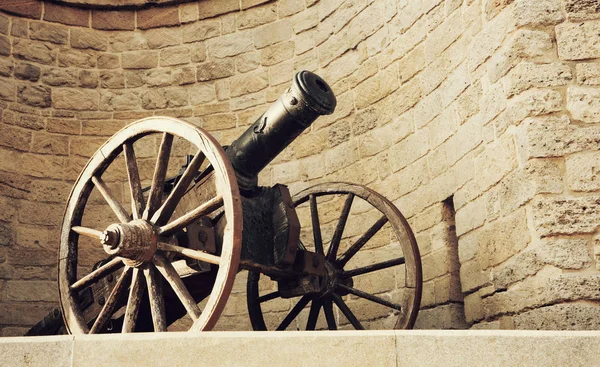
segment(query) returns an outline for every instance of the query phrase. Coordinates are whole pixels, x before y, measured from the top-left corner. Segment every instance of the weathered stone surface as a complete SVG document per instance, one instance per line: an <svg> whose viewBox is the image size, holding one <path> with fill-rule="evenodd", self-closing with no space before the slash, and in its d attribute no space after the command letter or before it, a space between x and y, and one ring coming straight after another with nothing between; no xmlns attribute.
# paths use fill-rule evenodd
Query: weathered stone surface
<svg viewBox="0 0 600 367"><path fill-rule="evenodd" d="M119 89L125 87L125 76L121 70L102 70L99 74L100 87L104 88Z"/></svg>
<svg viewBox="0 0 600 367"><path fill-rule="evenodd" d="M415 329L462 329L466 328L466 323L464 317L463 304L452 303L431 309L420 311L419 316L415 325Z"/></svg>
<svg viewBox="0 0 600 367"><path fill-rule="evenodd" d="M46 281L8 281L6 287L6 299L12 301L43 301L52 302L56 301L58 291L56 282Z"/></svg>
<svg viewBox="0 0 600 367"><path fill-rule="evenodd" d="M204 63L197 66L197 81L207 81L226 77L231 76L235 74L235 66L233 60L228 59L221 61L213 61Z"/></svg>
<svg viewBox="0 0 600 367"><path fill-rule="evenodd" d="M567 198L543 198L535 199L533 203L533 218L535 226L539 234L543 237L551 235L582 233L590 233L596 230L599 224L600 212L600 198L596 196L576 198L569 199Z"/></svg>
<svg viewBox="0 0 600 367"><path fill-rule="evenodd" d="M267 25L262 26L256 29L254 33L254 44L256 48L262 48L272 44L290 39L292 35L291 23L288 19L284 19Z"/></svg>
<svg viewBox="0 0 600 367"><path fill-rule="evenodd" d="M571 125L568 116L562 116L549 116L545 117L529 118L524 121L521 128L524 133L517 135L521 149L521 154L526 157L554 157L585 150L595 150L600 140L600 128L595 126L585 127Z"/></svg>
<svg viewBox="0 0 600 367"><path fill-rule="evenodd" d="M220 35L220 23L217 21L201 21L182 26L183 31L182 38L182 42L187 43L196 42L215 37Z"/></svg>
<svg viewBox="0 0 600 367"><path fill-rule="evenodd" d="M125 69L149 69L158 66L158 51L132 51L128 52L124 52L122 55L122 67Z"/></svg>
<svg viewBox="0 0 600 367"><path fill-rule="evenodd" d="M566 22L556 26L556 33L558 48L558 53L560 58L566 60L580 60L600 57L600 47L599 42L600 36L598 31L600 28L600 21L588 21L581 23L574 23Z"/></svg>
<svg viewBox="0 0 600 367"><path fill-rule="evenodd" d="M75 48L88 49L92 49L100 51L106 51L108 47L108 40L106 36L102 33L94 30L88 29L78 28L74 28L70 30L71 35L70 42L71 46Z"/></svg>
<svg viewBox="0 0 600 367"><path fill-rule="evenodd" d="M209 54L217 58L223 58L237 55L253 50L252 35L250 32L240 32L228 35L227 35L212 39L207 41L207 49Z"/></svg>
<svg viewBox="0 0 600 367"><path fill-rule="evenodd" d="M72 69L54 68L49 68L44 70L41 78L43 83L53 86L68 86L73 87L77 85L77 77L76 70Z"/></svg>
<svg viewBox="0 0 600 367"><path fill-rule="evenodd" d="M135 11L119 10L92 10L92 17L91 24L93 28L107 30L135 30Z"/></svg>
<svg viewBox="0 0 600 367"><path fill-rule="evenodd" d="M210 1L199 2L199 18L202 19L216 16L217 15L223 14L240 9L240 5L239 1L233 0L222 0L217 1L214 0Z"/></svg>
<svg viewBox="0 0 600 367"><path fill-rule="evenodd" d="M179 12L178 7L174 6L169 7L159 7L146 9L137 11L137 27L140 29L144 29L171 26L179 24Z"/></svg>
<svg viewBox="0 0 600 367"><path fill-rule="evenodd" d="M238 75L231 78L231 96L235 97L251 93L256 92L265 88L268 86L268 74L263 71L259 72L255 72Z"/></svg>
<svg viewBox="0 0 600 367"><path fill-rule="evenodd" d="M593 0L566 0L565 5L565 9L567 12L568 19L572 21L586 20L589 19L595 19L599 17L600 9L600 5L597 1Z"/></svg>
<svg viewBox="0 0 600 367"><path fill-rule="evenodd" d="M159 29L152 29L145 32L144 35L147 41L148 47L152 49L158 49L181 44L182 40L182 34L181 29L177 28L161 28Z"/></svg>
<svg viewBox="0 0 600 367"><path fill-rule="evenodd" d="M277 18L277 4L267 4L267 5L256 7L240 13L236 15L236 21L239 29L253 28L257 26L275 21Z"/></svg>
<svg viewBox="0 0 600 367"><path fill-rule="evenodd" d="M547 87L565 85L568 81L572 79L572 72L568 65L560 63L541 64L537 64L526 62L521 62L503 79L503 83L505 91L509 97L522 92L533 87Z"/></svg>
<svg viewBox="0 0 600 367"><path fill-rule="evenodd" d="M76 110L94 110L98 109L99 95L97 91L65 88L53 90L53 97L54 107L59 109Z"/></svg>
<svg viewBox="0 0 600 367"><path fill-rule="evenodd" d="M514 15L517 26L554 25L564 20L564 16L560 0L515 0Z"/></svg>
<svg viewBox="0 0 600 367"><path fill-rule="evenodd" d="M593 191L600 190L600 183L598 182L600 179L600 152L596 151L589 152L581 152L570 155L566 158L567 178L570 188L574 191Z"/></svg>
<svg viewBox="0 0 600 367"><path fill-rule="evenodd" d="M16 78L21 79L32 81L34 82L38 80L40 76L40 72L41 72L39 67L35 65L27 63L18 63L14 68L14 74Z"/></svg>
<svg viewBox="0 0 600 367"><path fill-rule="evenodd" d="M146 109L171 108L184 106L188 104L188 95L187 91L180 88L174 89L164 89L152 90L145 92L141 95L142 102L142 106Z"/></svg>
<svg viewBox="0 0 600 367"><path fill-rule="evenodd" d="M548 330L597 330L600 326L600 309L591 304L560 304L540 308L525 312L515 317L515 327L521 329Z"/></svg>
<svg viewBox="0 0 600 367"><path fill-rule="evenodd" d="M153 87L162 87L171 85L172 81L171 70L169 69L153 69L148 72L146 78L146 82L148 86Z"/></svg>
<svg viewBox="0 0 600 367"><path fill-rule="evenodd" d="M190 95L190 103L193 105L198 105L206 103L211 101L216 98L215 86L207 84L197 84L189 89Z"/></svg>
<svg viewBox="0 0 600 367"><path fill-rule="evenodd" d="M68 28L60 26L43 22L31 22L29 26L29 35L31 39L46 41L59 44L66 44L68 40Z"/></svg>
<svg viewBox="0 0 600 367"><path fill-rule="evenodd" d="M587 123L595 123L600 122L600 89L596 88L588 87L571 86L568 88L567 99L567 107L573 118Z"/></svg>
<svg viewBox="0 0 600 367"><path fill-rule="evenodd" d="M32 139L32 133L29 131L15 127L7 126L2 126L0 129L0 145L18 150L26 151L30 149L29 148Z"/></svg>
<svg viewBox="0 0 600 367"><path fill-rule="evenodd" d="M111 111L133 110L141 108L141 100L137 92L133 91L103 91L100 99L99 106L100 110Z"/></svg>
<svg viewBox="0 0 600 367"><path fill-rule="evenodd" d="M70 25L81 26L87 27L89 24L89 10L70 6L64 6L52 3L44 3L44 20Z"/></svg>
<svg viewBox="0 0 600 367"><path fill-rule="evenodd" d="M190 52L189 48L184 46L174 47L165 49L160 52L160 66L170 66L177 65L186 64L190 62Z"/></svg>
<svg viewBox="0 0 600 367"><path fill-rule="evenodd" d="M27 85L23 86L18 86L18 101L27 104L31 106L40 107L50 107L52 103L51 89L47 87L39 85Z"/></svg>
<svg viewBox="0 0 600 367"><path fill-rule="evenodd" d="M97 65L99 69L115 69L120 67L120 60L119 55L113 54L107 54L109 53L105 54L98 55L97 60Z"/></svg>
<svg viewBox="0 0 600 367"><path fill-rule="evenodd" d="M13 54L16 58L21 59L32 61L39 63L45 64L49 64L53 63L56 57L56 53L54 49L50 46L44 43L20 39L15 39L13 42Z"/></svg>
<svg viewBox="0 0 600 367"><path fill-rule="evenodd" d="M600 64L596 63L578 63L576 67L577 80L578 84L591 85L600 85Z"/></svg>

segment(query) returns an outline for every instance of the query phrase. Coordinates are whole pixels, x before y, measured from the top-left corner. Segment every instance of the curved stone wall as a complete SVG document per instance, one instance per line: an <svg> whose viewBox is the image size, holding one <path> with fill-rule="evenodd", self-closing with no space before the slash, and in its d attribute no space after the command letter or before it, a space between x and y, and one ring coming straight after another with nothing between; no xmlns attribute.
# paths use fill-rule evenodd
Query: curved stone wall
<svg viewBox="0 0 600 367"><path fill-rule="evenodd" d="M318 120L263 173L262 183L285 182L293 193L315 182L342 180L369 185L394 201L411 222L421 249L425 284L418 328L573 328L598 328L598 277L593 240L597 225L597 187L594 182L597 163L597 63L577 61L598 57L594 44L580 44L585 37L594 37L596 13L571 1L399 0L344 1L338 0L279 0L205 1L112 10L69 6L63 3L10 0L0 5L0 104L2 115L0 138L0 308L0 326L4 335L20 334L56 306L56 256L59 224L70 187L88 158L111 134L135 119L152 115L178 116L210 130L224 145L230 142L287 88L296 70L309 69L325 77L339 98L336 113ZM218 326L222 329L249 329L244 300L244 274L240 274L233 296ZM583 21L581 29L571 21Z"/></svg>

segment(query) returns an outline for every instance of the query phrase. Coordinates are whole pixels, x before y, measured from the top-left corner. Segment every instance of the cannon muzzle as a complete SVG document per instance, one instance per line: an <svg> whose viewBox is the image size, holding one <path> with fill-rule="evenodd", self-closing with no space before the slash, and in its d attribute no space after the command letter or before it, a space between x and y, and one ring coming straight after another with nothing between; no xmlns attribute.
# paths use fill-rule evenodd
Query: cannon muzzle
<svg viewBox="0 0 600 367"><path fill-rule="evenodd" d="M257 174L321 115L328 115L334 112L336 105L336 98L328 84L320 76L308 71L300 71L295 75L292 85L236 140L227 148L226 152L236 172L241 190L252 190L257 184Z"/></svg>

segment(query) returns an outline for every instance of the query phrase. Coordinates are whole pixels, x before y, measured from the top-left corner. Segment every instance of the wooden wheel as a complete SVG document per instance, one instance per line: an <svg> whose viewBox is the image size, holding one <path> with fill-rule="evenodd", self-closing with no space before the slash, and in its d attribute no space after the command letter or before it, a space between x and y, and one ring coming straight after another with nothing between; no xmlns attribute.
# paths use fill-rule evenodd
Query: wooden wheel
<svg viewBox="0 0 600 367"><path fill-rule="evenodd" d="M132 123L114 135L92 156L76 181L69 198L62 225L58 269L60 303L67 330L72 334L105 332L113 328L113 321L119 317L122 322L118 331L127 332L137 331L136 322L142 318L156 331L166 331L171 311L185 310L193 322L189 330L206 330L213 327L225 305L238 269L242 226L241 203L235 174L218 142L203 130L181 120L168 117L150 117ZM213 254L180 246L177 239L192 222L214 218L224 216L222 231L222 243ZM192 149L193 157L168 195L163 198L166 177L172 150L182 142ZM206 288L204 309L200 311L196 289L198 281L190 282L186 275L195 274L186 266L187 274L177 266L187 259L194 259L214 270L207 275L202 285ZM206 181L214 186L204 191L212 194L190 208L186 193L199 172L211 172ZM88 207L93 211L95 201L106 202L108 214L96 215L102 218L112 215L116 220L107 227L88 227L81 223ZM98 253L105 258L92 269L81 275L90 252ZM150 189L145 196L140 175L143 167L138 162L148 162ZM141 141L159 142L156 157L149 155L146 142L140 147ZM105 295L91 300L89 290L105 287ZM165 299L168 295L177 304L165 310ZM100 306L95 314L89 315L89 303ZM122 185L114 179L114 172L121 173ZM130 201L131 211L124 208L120 201ZM135 158L138 147L145 159ZM122 200L118 200L118 191L123 191ZM92 193L99 193L94 200Z"/></svg>
<svg viewBox="0 0 600 367"><path fill-rule="evenodd" d="M283 299L276 285L266 279L260 279L260 273L249 273L247 287L247 299L250 319L254 330L319 329L335 330L339 328L370 329L408 329L413 327L420 306L422 279L420 256L414 236L406 220L391 202L375 192L363 186L345 183L324 183L304 190L294 197L294 203L301 219L309 223L301 234L301 246L325 255L327 275L322 281L327 283L319 293L306 294L297 299ZM319 318L322 309L324 317Z"/></svg>

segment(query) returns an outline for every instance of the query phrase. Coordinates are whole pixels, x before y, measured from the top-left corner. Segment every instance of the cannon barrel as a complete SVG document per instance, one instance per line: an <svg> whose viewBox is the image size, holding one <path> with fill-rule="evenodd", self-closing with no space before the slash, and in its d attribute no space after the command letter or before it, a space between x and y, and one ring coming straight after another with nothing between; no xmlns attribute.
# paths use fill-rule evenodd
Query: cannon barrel
<svg viewBox="0 0 600 367"><path fill-rule="evenodd" d="M320 76L308 71L301 71L296 74L290 87L236 140L227 148L226 152L236 172L241 190L252 190L257 184L257 177L260 171L320 116L333 113L336 106L336 98L328 84Z"/></svg>

